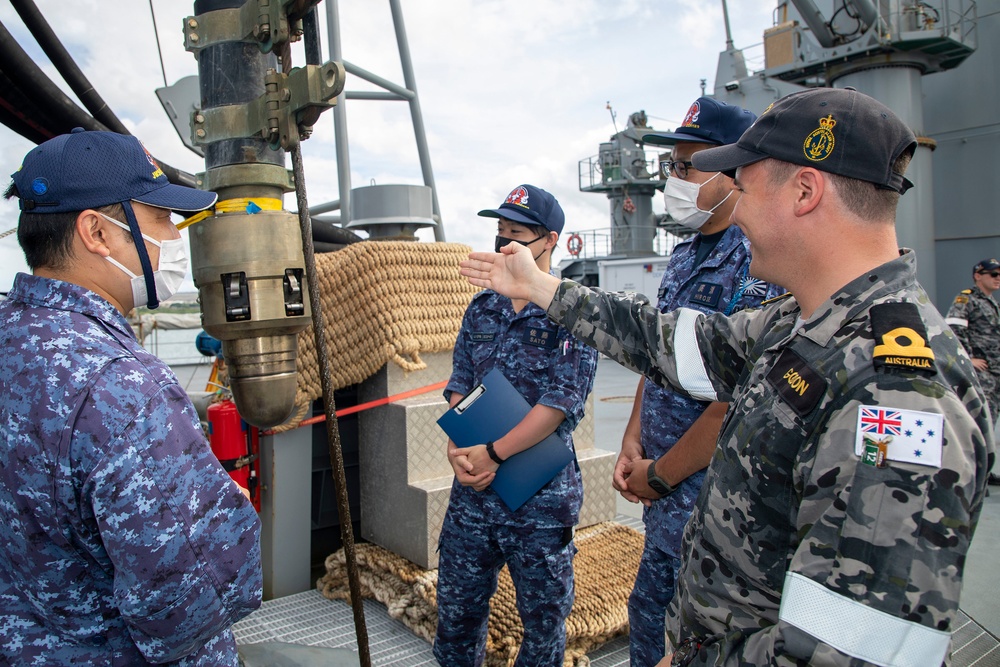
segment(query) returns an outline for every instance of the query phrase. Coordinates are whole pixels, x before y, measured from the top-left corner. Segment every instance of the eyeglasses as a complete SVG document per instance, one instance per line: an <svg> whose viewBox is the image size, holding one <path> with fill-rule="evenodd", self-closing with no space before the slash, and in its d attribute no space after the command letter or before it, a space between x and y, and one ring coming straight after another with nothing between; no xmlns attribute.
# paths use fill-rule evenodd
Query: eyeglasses
<svg viewBox="0 0 1000 667"><path fill-rule="evenodd" d="M669 178L671 173L677 177L683 179L687 177L689 168L693 166L693 162L689 161L666 161L660 163L661 175L665 178Z"/></svg>
<svg viewBox="0 0 1000 667"><path fill-rule="evenodd" d="M983 271L985 272L980 272L980 275L987 275L993 278L1000 278L1000 272L987 272Z"/></svg>

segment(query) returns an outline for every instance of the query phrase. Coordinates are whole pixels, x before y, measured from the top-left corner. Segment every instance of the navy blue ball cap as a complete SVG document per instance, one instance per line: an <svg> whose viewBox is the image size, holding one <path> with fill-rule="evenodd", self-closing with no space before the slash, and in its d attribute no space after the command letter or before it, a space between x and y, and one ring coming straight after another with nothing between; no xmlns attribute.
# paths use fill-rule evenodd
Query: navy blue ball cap
<svg viewBox="0 0 1000 667"><path fill-rule="evenodd" d="M650 145L672 146L679 142L692 142L712 144L720 146L735 143L757 117L751 111L707 97L700 97L690 107L681 125L673 132L664 132L648 131L640 136L641 141Z"/></svg>
<svg viewBox="0 0 1000 667"><path fill-rule="evenodd" d="M20 168L12 177L20 198L20 210L35 213L73 212L129 201L134 201L156 207L184 212L200 211L213 206L218 196L214 193L169 183L168 178L136 137L105 131L87 131L77 127L71 133L58 136L37 146L26 155Z"/></svg>
<svg viewBox="0 0 1000 667"><path fill-rule="evenodd" d="M916 138L907 125L882 103L851 88L813 88L788 95L773 103L735 144L708 149L694 154L691 162L701 171L720 171L730 176L739 168L769 158L818 169L833 174L873 183L878 188L904 193L912 186L911 182L893 169L898 157L916 146Z"/></svg>
<svg viewBox="0 0 1000 667"><path fill-rule="evenodd" d="M1000 269L1000 262L995 258L991 258L982 260L976 264L973 270L973 273L985 272Z"/></svg>
<svg viewBox="0 0 1000 667"><path fill-rule="evenodd" d="M486 209L479 212L479 216L494 218L502 217L515 222L528 225L539 225L550 231L561 233L565 222L564 212L555 197L546 191L531 185L525 184L517 186L497 209Z"/></svg>

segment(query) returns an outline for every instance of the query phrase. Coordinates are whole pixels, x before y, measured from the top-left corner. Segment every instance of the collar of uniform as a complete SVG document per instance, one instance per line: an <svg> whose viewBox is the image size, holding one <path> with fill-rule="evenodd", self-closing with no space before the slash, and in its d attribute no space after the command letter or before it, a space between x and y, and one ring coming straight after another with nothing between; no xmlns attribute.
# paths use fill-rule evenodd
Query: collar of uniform
<svg viewBox="0 0 1000 667"><path fill-rule="evenodd" d="M735 225L730 225L703 262L695 268L715 269L729 262L729 257L738 246L745 245L749 248L750 243L740 228ZM685 248L688 252L695 253L694 242L701 238L701 234L694 234L675 244L672 254L678 251Z"/></svg>
<svg viewBox="0 0 1000 667"><path fill-rule="evenodd" d="M734 223L725 230L723 235L699 267L712 268L716 268L728 263L729 257L736 248L741 246L745 246L749 247L749 243L742 231Z"/></svg>
<svg viewBox="0 0 1000 667"><path fill-rule="evenodd" d="M107 301L88 289L72 283L21 273L17 273L12 288L8 295L8 299L29 305L74 312L96 319L109 324L133 337L133 333L125 318Z"/></svg>
<svg viewBox="0 0 1000 667"><path fill-rule="evenodd" d="M824 347L828 345L833 336L846 324L866 312L883 295L899 291L904 285L916 283L915 255L911 249L902 248L899 257L884 264L850 282L825 301L802 326L797 333ZM845 309L844 303L852 305Z"/></svg>
<svg viewBox="0 0 1000 667"><path fill-rule="evenodd" d="M491 310L502 312L509 307L513 312L512 300L509 298L491 290L487 289L476 294L472 300L482 297L487 299L485 307ZM529 301L526 307L515 313L512 319L530 314L534 309L538 310L540 314L545 315L545 310L533 302ZM554 270L550 269L549 274L555 276Z"/></svg>
<svg viewBox="0 0 1000 667"><path fill-rule="evenodd" d="M533 302L528 302L526 306L516 313L513 310L512 300L509 298L491 290L487 290L480 294L485 294L486 301L484 305L486 309L502 313L509 311L511 316L508 318L512 321L521 317L530 316L545 315L545 311Z"/></svg>

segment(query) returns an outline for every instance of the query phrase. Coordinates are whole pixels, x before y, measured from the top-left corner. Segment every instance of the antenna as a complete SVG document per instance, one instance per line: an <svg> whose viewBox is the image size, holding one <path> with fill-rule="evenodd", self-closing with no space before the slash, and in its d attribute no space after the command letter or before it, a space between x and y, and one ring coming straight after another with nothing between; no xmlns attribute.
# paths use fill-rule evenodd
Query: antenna
<svg viewBox="0 0 1000 667"><path fill-rule="evenodd" d="M613 109L609 101L606 102L606 107L610 114L616 134L618 133L616 122L616 114Z"/></svg>
<svg viewBox="0 0 1000 667"><path fill-rule="evenodd" d="M726 47L727 51L733 50L734 46L731 33L727 4L726 0L722 0L723 11L726 36Z"/></svg>

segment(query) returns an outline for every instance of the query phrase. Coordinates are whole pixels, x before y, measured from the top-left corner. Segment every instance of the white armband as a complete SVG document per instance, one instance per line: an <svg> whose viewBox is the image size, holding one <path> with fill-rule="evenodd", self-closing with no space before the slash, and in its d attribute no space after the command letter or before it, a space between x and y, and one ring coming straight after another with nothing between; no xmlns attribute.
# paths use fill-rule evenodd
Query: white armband
<svg viewBox="0 0 1000 667"><path fill-rule="evenodd" d="M703 314L692 309L678 308L673 342L675 362L679 384L687 393L698 400L717 401L717 394L708 376L697 341L695 330L698 320Z"/></svg>
<svg viewBox="0 0 1000 667"><path fill-rule="evenodd" d="M778 619L793 626L845 654L880 666L903 667L923 667L942 664L950 646L951 633L938 630L880 611L831 591L824 586L798 573L786 573Z"/></svg>

